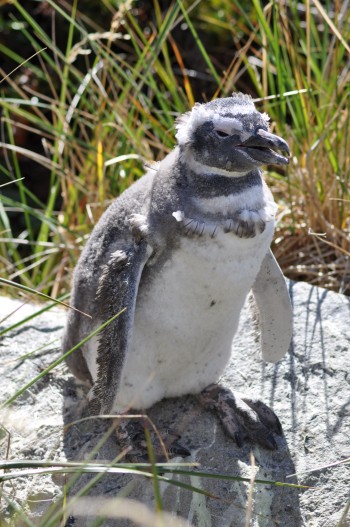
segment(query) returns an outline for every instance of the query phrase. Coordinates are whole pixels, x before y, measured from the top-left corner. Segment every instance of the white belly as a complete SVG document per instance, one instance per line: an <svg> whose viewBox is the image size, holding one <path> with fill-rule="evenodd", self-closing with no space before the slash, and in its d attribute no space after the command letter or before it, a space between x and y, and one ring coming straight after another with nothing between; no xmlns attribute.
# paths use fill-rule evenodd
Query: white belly
<svg viewBox="0 0 350 527"><path fill-rule="evenodd" d="M217 238L184 238L179 249L173 252L149 288L143 288L138 296L133 330L128 355L124 364L114 410L119 412L128 408L146 409L163 398L199 392L209 384L219 379L230 357L232 340L237 329L240 313L247 295L252 286L263 259L270 245L274 227L273 222L269 222L264 233L251 239L241 239L230 233L220 232Z"/></svg>

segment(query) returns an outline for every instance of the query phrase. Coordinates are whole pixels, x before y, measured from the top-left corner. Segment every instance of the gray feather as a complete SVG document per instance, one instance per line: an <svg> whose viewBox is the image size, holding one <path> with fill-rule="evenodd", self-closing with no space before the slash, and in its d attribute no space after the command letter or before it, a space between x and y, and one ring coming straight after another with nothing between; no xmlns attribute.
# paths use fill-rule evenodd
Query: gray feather
<svg viewBox="0 0 350 527"><path fill-rule="evenodd" d="M101 307L100 315L102 320L106 321L125 308L124 312L102 330L100 334L97 354L98 378L93 391L94 399L89 407L98 413L109 413L112 408L114 399L118 389L119 380L128 347L128 342L133 323L137 294L141 273L148 258L147 251L147 242L143 239L137 244L127 247L112 254L108 263L103 267L99 282L96 300ZM118 282L118 288L115 287Z"/></svg>

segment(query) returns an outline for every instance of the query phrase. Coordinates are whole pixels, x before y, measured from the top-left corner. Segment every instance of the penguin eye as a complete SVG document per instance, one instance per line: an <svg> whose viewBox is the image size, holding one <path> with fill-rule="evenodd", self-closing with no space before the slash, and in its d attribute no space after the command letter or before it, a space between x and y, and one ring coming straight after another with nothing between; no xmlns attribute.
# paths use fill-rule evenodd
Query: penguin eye
<svg viewBox="0 0 350 527"><path fill-rule="evenodd" d="M215 132L218 137L223 138L229 137L230 134L222 130L217 130L216 128Z"/></svg>

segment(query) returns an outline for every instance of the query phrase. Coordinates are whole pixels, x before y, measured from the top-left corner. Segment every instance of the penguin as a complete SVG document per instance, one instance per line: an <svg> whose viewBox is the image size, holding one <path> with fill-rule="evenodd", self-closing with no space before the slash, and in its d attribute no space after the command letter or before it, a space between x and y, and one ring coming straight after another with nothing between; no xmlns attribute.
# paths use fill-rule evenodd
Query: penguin
<svg viewBox="0 0 350 527"><path fill-rule="evenodd" d="M196 103L192 109L178 118L175 123L177 144L171 153L126 190L110 205L94 228L75 268L71 303L74 308L91 313L91 319L74 310L69 311L63 342L64 354L116 314L121 314L66 359L74 376L90 384L89 403L94 414L122 414L128 411L145 411L162 399L195 394L206 407L216 412L226 431L240 447L247 438L270 450L278 447L274 435L283 433L276 414L263 402L220 386L220 379L231 357L231 348L245 300L251 295L258 322L261 352L264 361L277 362L288 350L292 336L292 310L285 279L270 249L275 224L276 204L260 170L263 165L288 165L290 152L285 140L269 131L269 116L256 110L252 97L235 92L231 97L221 98L205 103Z"/></svg>

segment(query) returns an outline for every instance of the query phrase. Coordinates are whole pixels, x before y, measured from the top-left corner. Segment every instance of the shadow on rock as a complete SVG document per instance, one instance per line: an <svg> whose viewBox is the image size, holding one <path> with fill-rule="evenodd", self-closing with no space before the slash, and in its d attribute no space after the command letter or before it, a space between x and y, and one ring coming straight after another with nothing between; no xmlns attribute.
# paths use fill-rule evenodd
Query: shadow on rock
<svg viewBox="0 0 350 527"><path fill-rule="evenodd" d="M193 526L228 527L242 527L246 525L247 515L251 515L250 525L297 527L302 525L297 489L255 482L252 491L252 507L249 513L250 479L253 473L256 480L296 483L294 479L285 477L296 472L284 437L278 437L278 450L271 452L247 443L240 449L227 437L213 414L200 406L194 397L188 397L165 400L151 408L148 414L164 438L168 430L176 430L182 444L192 452L186 459L177 458L171 462L196 463L190 475L162 473L167 480L162 482L160 489L164 509L184 518ZM87 461L110 462L118 456L119 450L115 434L107 420L95 418L66 427L64 449L68 461ZM74 495L87 485L92 485L88 492L88 496L112 498L122 494L138 500L154 509L155 499L152 481L142 475L131 476L126 474L83 474L77 479L71 478L70 495ZM66 426L84 415L84 400L87 391L72 378L66 384L64 402L64 420ZM93 524L93 517L71 518L69 526L86 527ZM103 526L108 527L122 527L132 525L126 520L105 520ZM178 485L190 485L208 494L192 492ZM200 472L223 475L219 478L203 477ZM224 477L246 477L248 481L233 481ZM252 459L255 467L251 467Z"/></svg>

